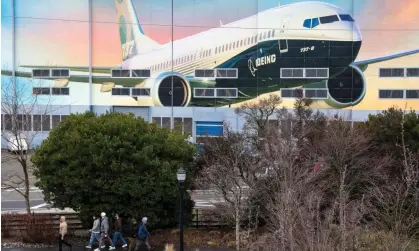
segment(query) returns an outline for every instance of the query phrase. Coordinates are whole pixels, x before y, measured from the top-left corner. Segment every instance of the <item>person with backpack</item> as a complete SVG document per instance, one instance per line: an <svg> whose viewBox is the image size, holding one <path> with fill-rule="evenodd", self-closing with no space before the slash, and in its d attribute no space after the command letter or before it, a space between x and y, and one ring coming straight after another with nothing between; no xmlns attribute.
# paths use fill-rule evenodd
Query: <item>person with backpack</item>
<svg viewBox="0 0 419 251"><path fill-rule="evenodd" d="M93 216L93 220L94 220L92 228L88 231L91 232L91 237L88 246L86 246L86 248L91 249L94 242L96 239L100 244L100 219L94 215Z"/></svg>
<svg viewBox="0 0 419 251"><path fill-rule="evenodd" d="M122 248L126 248L127 246L127 244L122 234L122 223L121 219L118 214L115 214L114 229L115 231L113 237L113 243L115 247L116 245L116 244L119 238L120 238L123 245L122 244Z"/></svg>
<svg viewBox="0 0 419 251"><path fill-rule="evenodd" d="M146 226L147 222L147 217L143 217L142 219L142 223L139 228L138 230L136 243L135 250L136 251L138 251L140 247L143 243L147 246L148 250L152 250L153 248L149 245L148 240L148 239L151 235L148 231Z"/></svg>

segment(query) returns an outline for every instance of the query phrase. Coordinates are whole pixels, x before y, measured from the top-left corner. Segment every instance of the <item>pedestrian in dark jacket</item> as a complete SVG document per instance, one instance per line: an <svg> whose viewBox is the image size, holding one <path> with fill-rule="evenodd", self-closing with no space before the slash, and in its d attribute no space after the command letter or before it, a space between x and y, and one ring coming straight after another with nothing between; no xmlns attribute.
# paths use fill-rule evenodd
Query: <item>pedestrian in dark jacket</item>
<svg viewBox="0 0 419 251"><path fill-rule="evenodd" d="M122 221L118 214L115 215L114 227L115 233L114 231L113 241L113 245L116 246L117 240L120 239L123 245L122 246L123 248L127 247L127 244L122 234Z"/></svg>
<svg viewBox="0 0 419 251"><path fill-rule="evenodd" d="M139 225L138 224L135 218L132 218L129 222L128 227L126 230L126 235L129 241L128 251L133 251L135 247L137 235Z"/></svg>

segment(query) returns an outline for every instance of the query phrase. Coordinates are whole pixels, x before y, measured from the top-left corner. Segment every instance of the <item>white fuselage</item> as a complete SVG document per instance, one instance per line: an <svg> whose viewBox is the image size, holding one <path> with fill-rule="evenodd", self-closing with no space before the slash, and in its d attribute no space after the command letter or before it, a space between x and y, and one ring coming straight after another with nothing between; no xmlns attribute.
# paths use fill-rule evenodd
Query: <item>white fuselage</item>
<svg viewBox="0 0 419 251"><path fill-rule="evenodd" d="M124 69L150 69L153 77L163 72L177 72L184 75L192 75L195 69L211 69L235 56L241 52L255 46L260 42L268 40L314 40L337 41L361 41L361 33L355 22L340 21L322 24L310 29L303 26L304 20L311 18L343 14L349 14L340 8L333 5L321 2L303 2L275 7L246 18L175 41L162 45L158 48L148 52L136 55L124 61L120 67Z"/></svg>

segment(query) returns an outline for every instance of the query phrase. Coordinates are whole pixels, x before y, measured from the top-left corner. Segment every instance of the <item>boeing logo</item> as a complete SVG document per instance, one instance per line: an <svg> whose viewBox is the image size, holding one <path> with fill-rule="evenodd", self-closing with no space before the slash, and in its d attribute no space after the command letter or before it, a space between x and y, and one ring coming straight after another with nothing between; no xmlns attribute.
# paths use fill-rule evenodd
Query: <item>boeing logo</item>
<svg viewBox="0 0 419 251"><path fill-rule="evenodd" d="M276 61L276 56L275 54L271 54L273 55L265 56L261 57L256 59L256 67L257 67L273 63L277 62Z"/></svg>
<svg viewBox="0 0 419 251"><path fill-rule="evenodd" d="M258 67L274 63L276 62L276 54L271 54L271 55L260 57L255 60L256 68L251 58L248 61L248 66L250 71L253 76L255 76L255 72L256 72Z"/></svg>

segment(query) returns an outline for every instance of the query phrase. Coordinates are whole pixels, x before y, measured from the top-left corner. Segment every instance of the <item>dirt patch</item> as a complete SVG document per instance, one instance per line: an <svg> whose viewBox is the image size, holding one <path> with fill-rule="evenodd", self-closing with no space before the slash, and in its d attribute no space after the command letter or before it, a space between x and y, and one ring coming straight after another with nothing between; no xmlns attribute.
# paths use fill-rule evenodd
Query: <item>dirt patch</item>
<svg viewBox="0 0 419 251"><path fill-rule="evenodd" d="M234 231L223 229L212 230L208 229L184 229L184 242L185 246L192 247L204 247L227 248L233 248L235 244L235 238ZM164 229L162 230L154 230L150 239L150 243L156 246L162 246L166 244L174 244L175 246L179 244L179 237L180 239L179 229Z"/></svg>

